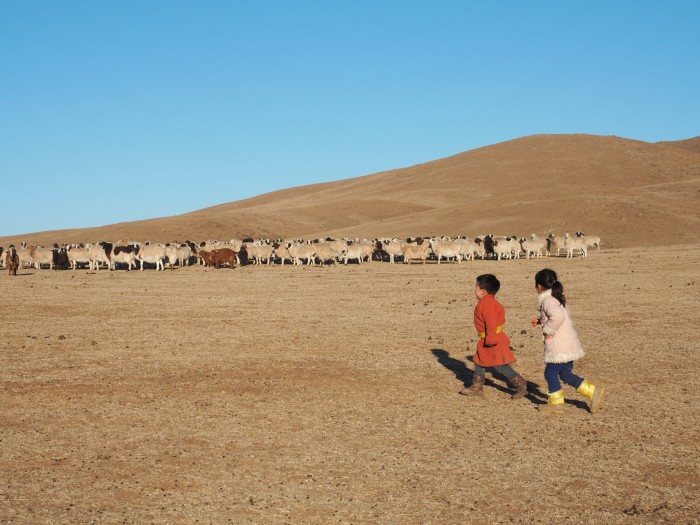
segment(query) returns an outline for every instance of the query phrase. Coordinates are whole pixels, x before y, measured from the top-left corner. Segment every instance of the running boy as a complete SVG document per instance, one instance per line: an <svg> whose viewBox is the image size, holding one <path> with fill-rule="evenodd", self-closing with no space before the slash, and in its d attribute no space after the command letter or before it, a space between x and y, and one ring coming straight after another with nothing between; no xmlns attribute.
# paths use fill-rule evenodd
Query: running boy
<svg viewBox="0 0 700 525"><path fill-rule="evenodd" d="M486 368L492 368L505 376L509 383L516 390L511 399L519 399L527 395L527 381L514 370L511 365L516 359L510 347L510 340L502 330L505 323L505 309L497 299L495 295L500 289L500 282L493 274L485 274L476 277L475 295L478 301L474 311L474 325L480 337L474 357L475 368L471 387L463 389L458 393L469 396L482 396L485 380Z"/></svg>

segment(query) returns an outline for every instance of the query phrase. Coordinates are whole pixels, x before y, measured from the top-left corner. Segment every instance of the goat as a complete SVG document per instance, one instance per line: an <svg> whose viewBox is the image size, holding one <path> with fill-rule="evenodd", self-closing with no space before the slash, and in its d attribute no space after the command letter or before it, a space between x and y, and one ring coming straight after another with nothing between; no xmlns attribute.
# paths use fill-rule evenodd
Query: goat
<svg viewBox="0 0 700 525"><path fill-rule="evenodd" d="M5 264L8 269L10 276L17 276L17 271L20 266L20 259L16 249L14 245L10 245L5 257Z"/></svg>

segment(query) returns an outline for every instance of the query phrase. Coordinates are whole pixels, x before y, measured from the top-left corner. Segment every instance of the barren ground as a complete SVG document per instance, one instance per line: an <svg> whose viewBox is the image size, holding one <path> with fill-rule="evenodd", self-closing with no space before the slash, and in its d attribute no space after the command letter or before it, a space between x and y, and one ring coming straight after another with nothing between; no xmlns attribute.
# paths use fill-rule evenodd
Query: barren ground
<svg viewBox="0 0 700 525"><path fill-rule="evenodd" d="M588 258L416 265L367 264L320 268L248 267L219 271L197 267L161 272L22 271L18 278L0 275L3 306L0 312L0 523L384 523L388 524L517 523L700 524L699 375L700 245L688 246L591 251ZM542 415L534 408L545 401L541 338L528 324L538 305L532 275L545 265L559 271L587 356L576 366L580 375L609 387L603 409L593 416L571 388L565 416ZM504 286L499 296L507 310L507 331L518 353L516 367L538 390L524 400L511 401L502 381L491 381L482 400L456 394L471 375L476 336L472 322L474 277L484 272L495 272Z"/></svg>

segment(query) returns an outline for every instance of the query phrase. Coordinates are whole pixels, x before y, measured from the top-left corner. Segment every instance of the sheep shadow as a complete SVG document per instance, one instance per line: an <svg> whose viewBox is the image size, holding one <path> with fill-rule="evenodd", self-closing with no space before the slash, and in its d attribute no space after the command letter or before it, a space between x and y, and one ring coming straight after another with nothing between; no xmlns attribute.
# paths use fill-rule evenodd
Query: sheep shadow
<svg viewBox="0 0 700 525"><path fill-rule="evenodd" d="M462 382L465 387L469 387L472 383L474 372L467 367L464 361L453 358L446 350L438 348L432 348L431 352L442 366L454 373L456 379ZM485 386L491 387L501 392L512 394L513 390L505 386L507 383L507 378L494 370L489 370L493 378L500 382L496 382L486 377ZM528 381L527 385L528 393L526 398L535 404L545 404L547 401L547 394L542 392L537 384ZM567 403L574 404L579 407L582 403L578 401L571 401L567 400ZM466 360L473 363L473 356L468 356Z"/></svg>

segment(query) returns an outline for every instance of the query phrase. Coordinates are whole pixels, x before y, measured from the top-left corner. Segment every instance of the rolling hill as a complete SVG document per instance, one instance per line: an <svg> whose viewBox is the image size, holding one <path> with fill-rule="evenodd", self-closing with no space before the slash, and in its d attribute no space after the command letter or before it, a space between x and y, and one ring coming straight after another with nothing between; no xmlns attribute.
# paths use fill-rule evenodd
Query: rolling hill
<svg viewBox="0 0 700 525"><path fill-rule="evenodd" d="M606 246L626 247L647 245L696 243L700 232L700 137L682 141L650 143L612 136L576 135L536 135L488 146L419 165L346 180L291 188L170 217L81 229L43 232L0 239L3 245L11 242L46 243L127 239L159 241L242 238L247 236L277 238L331 236L368 237L384 236L508 234L526 235L553 231L561 234L578 230L600 235Z"/></svg>

